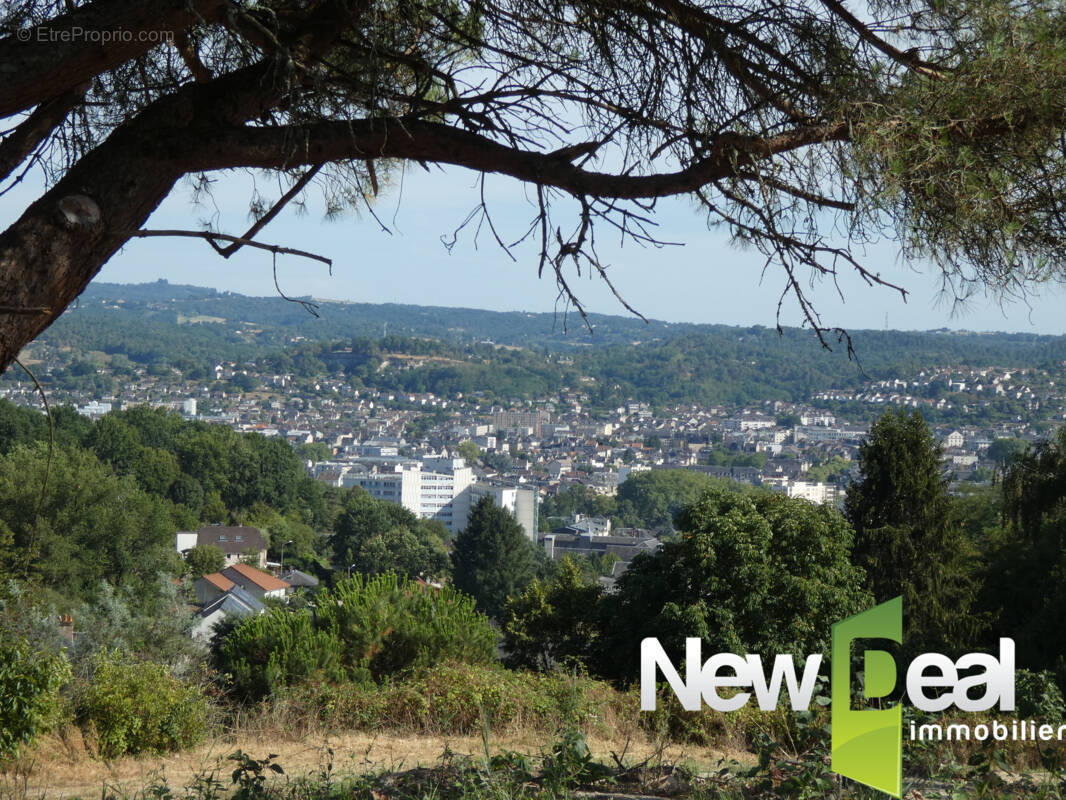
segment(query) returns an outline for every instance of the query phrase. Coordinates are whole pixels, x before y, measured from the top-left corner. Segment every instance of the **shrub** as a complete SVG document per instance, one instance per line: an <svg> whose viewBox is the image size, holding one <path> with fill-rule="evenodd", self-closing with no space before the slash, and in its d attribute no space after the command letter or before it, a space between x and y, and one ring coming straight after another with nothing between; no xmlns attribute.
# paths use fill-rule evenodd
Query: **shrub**
<svg viewBox="0 0 1066 800"><path fill-rule="evenodd" d="M1045 670L1036 672L1026 669L1018 669L1015 674L1016 680L1017 716L1022 719L1037 719L1049 722L1060 722L1064 713L1064 704L1063 693L1056 682L1054 673Z"/></svg>
<svg viewBox="0 0 1066 800"><path fill-rule="evenodd" d="M330 632L318 629L309 609L272 608L267 613L245 619L220 640L216 654L218 670L228 675L233 692L241 699L258 699L269 695L282 687L309 680L337 680L343 676L340 660L340 644Z"/></svg>
<svg viewBox="0 0 1066 800"><path fill-rule="evenodd" d="M595 619L602 593L599 583L585 576L575 562L568 558L561 563L557 574L552 580L543 582L536 578L519 596L508 598L503 624L505 659L507 665L516 668L549 669L556 665L576 662L586 665L597 644L599 631Z"/></svg>
<svg viewBox="0 0 1066 800"><path fill-rule="evenodd" d="M468 735L480 733L486 721L494 732L536 731L550 734L568 728L595 730L603 734L616 734L621 726L637 726L638 706L635 697L618 692L604 682L560 672L534 673L510 671L498 665L476 665L448 662L420 669L403 679L377 685L341 684L306 684L283 691L274 700L274 712L283 719L300 720L306 728L381 730L449 735Z"/></svg>
<svg viewBox="0 0 1066 800"><path fill-rule="evenodd" d="M76 712L78 722L95 743L99 754L108 758L144 752L159 753L183 749L198 743L207 731L208 703L199 689L174 678L163 665L139 661L114 651L103 651L94 658L92 678L79 694Z"/></svg>
<svg viewBox="0 0 1066 800"><path fill-rule="evenodd" d="M400 578L391 573L372 577L357 575L339 584L320 604L319 625L342 641L345 663L355 676L368 675L377 681L447 660L469 663L487 663L495 660L497 635L486 616L476 611L473 599L449 587L435 589Z"/></svg>
<svg viewBox="0 0 1066 800"><path fill-rule="evenodd" d="M0 633L0 760L14 755L21 745L32 743L36 736L52 728L61 717L59 692L70 676L70 669L65 658L60 653L44 653L35 650L25 638Z"/></svg>
<svg viewBox="0 0 1066 800"><path fill-rule="evenodd" d="M390 573L371 577L356 575L317 597L314 615L310 610L273 609L267 614L245 620L219 641L215 660L220 671L229 674L233 691L243 699L259 699L284 687L308 681L327 682L353 681L357 683L381 682L445 660L467 663L488 663L495 659L496 634L485 616L475 611L473 600L450 588L431 589Z"/></svg>

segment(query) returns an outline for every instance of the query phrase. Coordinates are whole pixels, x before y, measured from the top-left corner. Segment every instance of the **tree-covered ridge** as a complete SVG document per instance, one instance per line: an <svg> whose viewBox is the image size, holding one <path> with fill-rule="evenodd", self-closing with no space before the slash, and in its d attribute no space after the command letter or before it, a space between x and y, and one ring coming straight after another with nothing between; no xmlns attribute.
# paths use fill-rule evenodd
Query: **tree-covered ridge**
<svg viewBox="0 0 1066 800"><path fill-rule="evenodd" d="M590 314L588 327L576 318L553 313L529 312L499 312L468 308L440 307L393 303L379 304L335 301L308 297L298 298L315 303L318 316L313 316L302 306L274 296L256 297L160 281L142 284L91 283L66 316L89 318L96 320L140 319L158 322L171 321L192 329L212 329L219 334L245 326L263 330L256 336L283 342L286 336L301 336L311 339L331 339L343 337L381 337L385 332L403 336L423 336L461 344L488 340L509 346L543 346L556 351L624 342L665 340L682 333L698 329L700 325L652 320L646 323L632 316ZM54 333L45 330L41 338L47 340ZM54 335L64 337L64 325Z"/></svg>
<svg viewBox="0 0 1066 800"><path fill-rule="evenodd" d="M102 286L87 293L82 305L55 323L30 350L46 380L62 388L90 389L105 394L139 370L175 381L212 382L216 364L227 361L254 375L288 374L311 381L324 373L343 377L354 385L404 393L431 392L440 396L471 395L502 399L545 397L565 386L587 395L592 406L613 406L632 398L662 406L680 403L741 404L770 400L805 401L829 389L856 391L871 381L911 380L940 368L994 368L1048 371L1048 379L1059 383L1066 358L1066 337L1000 333L852 331L856 358L849 358L844 348L826 352L804 329L654 323L614 316L597 323L593 336L578 327L562 338L552 316L416 307L322 304L319 320L280 298L252 298L187 287L150 284L131 287ZM995 398L1000 416L1019 411L1009 398ZM233 388L250 392L259 382L242 374ZM932 389L911 389L919 395Z"/></svg>
<svg viewBox="0 0 1066 800"><path fill-rule="evenodd" d="M852 334L860 358L849 360L845 353L824 351L802 331L717 326L706 332L682 335L665 342L605 346L562 355L535 348L505 349L483 344L460 346L390 335L382 339L355 338L325 343L302 343L259 359L257 367L268 372L306 374L306 370L321 370L382 391L410 393L430 392L449 398L461 393L498 400L542 398L556 394L562 386L583 393L593 407L613 407L634 399L664 407L683 403L739 405L775 400L803 402L828 389L859 390L871 381L918 377L944 367L961 368L1046 369L1051 377L1061 376L1066 356L1066 337L1042 337L1020 334L965 334L862 331Z"/></svg>

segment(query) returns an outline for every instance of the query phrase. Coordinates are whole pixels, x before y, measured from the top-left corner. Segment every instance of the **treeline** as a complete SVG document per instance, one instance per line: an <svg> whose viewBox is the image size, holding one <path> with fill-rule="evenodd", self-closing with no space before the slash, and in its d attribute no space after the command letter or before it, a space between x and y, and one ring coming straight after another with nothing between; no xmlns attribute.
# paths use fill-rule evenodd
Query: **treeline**
<svg viewBox="0 0 1066 800"><path fill-rule="evenodd" d="M1003 334L989 336L877 332L861 331L854 336L861 360L849 360L844 353L823 351L805 332L787 330L782 337L775 331L758 327L750 329L723 328L714 332L679 336L664 343L600 347L563 355L536 348L512 350L483 345L451 346L438 342L394 336L376 340L362 338L306 343L259 359L262 370L300 374L311 368L346 378L353 386L403 393L432 393L444 396L471 395L502 402L552 395L562 385L587 395L592 408L613 408L633 398L660 407L684 403L739 405L760 404L768 400L803 401L828 388L859 389L869 380L914 376L931 365L1017 368L1038 367L1059 375L1066 352L1066 339ZM1024 402L1001 398L954 398L955 410L931 412L946 421L963 418L979 405L979 421L988 422L1031 413ZM936 399L947 393L947 384L941 381L912 393ZM872 407L855 403L845 406L853 417L874 414ZM415 367L399 355L421 357Z"/></svg>
<svg viewBox="0 0 1066 800"><path fill-rule="evenodd" d="M52 410L52 428L44 415L0 399L0 562L7 573L30 581L53 595L62 605L97 597L100 583L153 592L159 572L178 576L182 568L173 544L175 531L215 523L245 523L259 526L276 544L293 539L287 554L297 564L325 564L322 535L331 529L339 504L338 494L309 477L294 449L285 440L235 432L229 427L186 421L177 414L143 406L108 414L93 423L67 407Z"/></svg>
<svg viewBox="0 0 1066 800"><path fill-rule="evenodd" d="M154 283L125 285L92 282L80 298L80 306L67 313L82 314L97 323L118 315L117 304L128 318L163 314L226 319L226 325L213 325L219 328L234 327L234 323L249 322L268 336L301 337L322 340L351 336L376 338L386 332L411 337L431 337L457 345L488 340L512 346L548 346L560 350L642 340L667 339L680 333L699 329L698 325L651 320L650 324L631 316L591 314L589 320L595 331L591 332L577 319L551 313L499 312L476 309L393 304L343 303L302 298L316 303L318 316L312 316L300 305L275 296L253 297L160 281Z"/></svg>
<svg viewBox="0 0 1066 800"><path fill-rule="evenodd" d="M340 574L392 572L414 578L466 580L463 569L489 574L516 571L514 580L488 590L469 580L468 591L485 608L500 608L509 592L546 570L544 558L507 511L478 506L457 546L479 554L453 568L448 531L440 521L421 519L401 505L375 499L363 490L330 488L308 476L297 450L281 438L236 432L225 426L186 421L178 414L144 406L107 414L93 423L68 408L53 409L51 426L44 415L0 399L0 568L44 592L62 609L100 598L102 581L151 603L158 575L179 576L186 570L175 550L175 531L211 524L242 524L260 528L275 559L284 545L286 564L309 570L328 582ZM213 563L197 551L194 563Z"/></svg>

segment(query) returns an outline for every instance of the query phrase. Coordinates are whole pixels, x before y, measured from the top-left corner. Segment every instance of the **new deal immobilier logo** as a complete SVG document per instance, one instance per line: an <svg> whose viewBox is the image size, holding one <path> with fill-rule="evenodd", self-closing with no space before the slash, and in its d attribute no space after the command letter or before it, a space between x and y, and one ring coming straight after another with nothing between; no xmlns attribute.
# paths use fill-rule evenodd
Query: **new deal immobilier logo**
<svg viewBox="0 0 1066 800"><path fill-rule="evenodd" d="M902 705L877 709L854 707L851 686L851 648L866 638L903 642L902 597L898 597L832 625L831 642L831 770L898 798L902 795ZM760 710L776 709L783 682L793 710L806 710L809 706L823 656L808 655L800 677L791 655L777 654L768 679L760 655L714 654L703 662L699 637L686 639L686 678L684 682L657 639L648 637L641 642L641 710L656 709L656 670L660 671L685 710L700 711L701 700L715 711L735 711L747 704L753 692ZM954 706L965 712L987 711L997 705L1001 711L1014 711L1014 641L1001 637L999 656L969 652L955 661L939 653L925 653L912 660L906 672L906 699L922 711L939 712ZM862 699L886 698L895 688L898 670L894 657L884 649L863 650L864 680ZM949 736L984 739L989 737L989 726L981 724L972 731L962 725L949 725ZM1021 739L1037 739L1035 723L1022 721ZM1008 739L1006 724L995 722L994 739ZM748 689L722 698L719 688ZM1040 738L1050 739L1051 726L1043 725ZM1016 721L1011 739L1019 739ZM1058 738L1062 740L1066 725L1058 729ZM912 723L911 738L916 738Z"/></svg>

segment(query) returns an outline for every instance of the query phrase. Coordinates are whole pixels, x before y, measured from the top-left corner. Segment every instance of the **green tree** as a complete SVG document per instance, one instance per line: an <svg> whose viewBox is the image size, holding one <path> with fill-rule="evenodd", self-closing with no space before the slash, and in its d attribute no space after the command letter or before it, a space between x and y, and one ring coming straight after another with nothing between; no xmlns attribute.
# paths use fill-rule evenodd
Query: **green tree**
<svg viewBox="0 0 1066 800"><path fill-rule="evenodd" d="M545 520L553 517L568 518L577 513L594 516L615 517L617 510L617 504L614 497L600 494L584 484L574 484L554 495L549 495L542 501L540 509L540 519Z"/></svg>
<svg viewBox="0 0 1066 800"><path fill-rule="evenodd" d="M474 597L479 608L491 617L498 618L502 615L508 596L517 596L536 576L537 566L535 547L527 538L522 528L508 511L495 505L491 497L484 497L472 509L466 526L455 538L452 551L453 580L456 587Z"/></svg>
<svg viewBox="0 0 1066 800"><path fill-rule="evenodd" d="M426 576L439 576L447 571L448 558L444 543L447 532L441 524L418 519L415 515L402 506L373 498L364 490L355 490L350 493L336 522L332 542L335 568L346 572L350 566L353 571L369 574L392 572L411 577Z"/></svg>
<svg viewBox="0 0 1066 800"><path fill-rule="evenodd" d="M869 605L869 595L862 589L863 573L849 561L853 531L836 510L776 494L745 494L716 488L677 515L681 534L676 541L664 543L654 554L637 556L617 583L616 592L603 598L602 608L603 644L597 651L596 669L605 676L626 680L636 678L641 639L656 636L677 661L682 659L686 637L701 637L707 652L808 654L827 651L831 625Z"/></svg>
<svg viewBox="0 0 1066 800"><path fill-rule="evenodd" d="M230 515L218 492L211 492L204 497L201 514L204 522L211 524L217 524L226 522Z"/></svg>
<svg viewBox="0 0 1066 800"><path fill-rule="evenodd" d="M117 474L132 474L143 447L138 429L128 424L121 415L107 414L94 423L86 438L86 446L93 451L100 460L110 465Z"/></svg>
<svg viewBox="0 0 1066 800"><path fill-rule="evenodd" d="M971 574L973 553L955 520L939 443L920 413L901 410L884 414L874 424L858 451L859 480L849 487L843 511L855 529L854 562L866 571L866 585L878 603L902 594L907 621L906 647L910 652L953 651L971 644L978 629L971 610L975 589Z"/></svg>
<svg viewBox="0 0 1066 800"><path fill-rule="evenodd" d="M333 451L331 447L324 442L316 442L302 443L296 446L295 450L300 459L312 461L316 462L329 460L333 455Z"/></svg>
<svg viewBox="0 0 1066 800"><path fill-rule="evenodd" d="M175 574L180 571L180 561L174 550L174 533L177 528L176 508L167 501L145 493L130 476L117 477L107 465L102 463L90 452L74 448L58 448L49 462L48 445L39 444L32 447L20 446L0 460L0 531L6 529L14 535L14 556L3 567L71 598L86 599L97 593L101 579L118 586L153 587L159 571Z"/></svg>
<svg viewBox="0 0 1066 800"><path fill-rule="evenodd" d="M999 469L1005 468L1012 460L1026 452L1030 443L1022 439L1012 438L998 438L993 441L986 452L987 457L995 462Z"/></svg>
<svg viewBox="0 0 1066 800"><path fill-rule="evenodd" d="M1028 452L1018 455L1007 465L1002 482L1002 507L1004 528L989 547L988 570L981 598L982 605L994 620L991 639L998 635L1010 636L1016 640L1018 663L1030 670L1053 670L1061 686L1066 686L1066 640L1061 621L1066 605L1066 454L1066 429L1061 429L1056 436L1038 443Z"/></svg>
<svg viewBox="0 0 1066 800"><path fill-rule="evenodd" d="M139 484L148 492L156 496L165 497L169 495L171 487L182 473L176 457L171 453L163 449L155 447L143 447L135 459L133 465L133 473Z"/></svg>
<svg viewBox="0 0 1066 800"><path fill-rule="evenodd" d="M724 485L722 481L706 475L682 469L640 471L632 474L618 487L617 498L618 514L623 525L672 531L674 527L674 516L682 508L696 502L706 490Z"/></svg>
<svg viewBox="0 0 1066 800"><path fill-rule="evenodd" d="M198 519L204 518L204 491L202 485L195 478L180 472L169 488L168 496L172 501L185 507Z"/></svg>
<svg viewBox="0 0 1066 800"><path fill-rule="evenodd" d="M284 514L264 504L256 504L244 522L259 529L267 538L269 543L268 558L276 561L281 559L284 546L285 567L296 566L304 570L322 562L319 550L325 548L325 539L321 537L294 511Z"/></svg>
<svg viewBox="0 0 1066 800"><path fill-rule="evenodd" d="M198 577L208 574L218 572L224 568L226 562L225 555L221 549L213 545L197 545L190 549L185 556L185 565L187 574L193 577Z"/></svg>
<svg viewBox="0 0 1066 800"><path fill-rule="evenodd" d="M852 466L852 462L840 456L834 456L821 463L808 469L807 478L813 481L837 483L843 481Z"/></svg>
<svg viewBox="0 0 1066 800"><path fill-rule="evenodd" d="M597 581L584 575L579 566L569 559L565 559L552 579L544 581L535 578L520 595L507 599L503 624L505 660L509 666L545 670L574 661L587 664L595 650L599 633L597 614L602 591Z"/></svg>
<svg viewBox="0 0 1066 800"><path fill-rule="evenodd" d="M237 373L228 381L231 390L240 393L244 393L251 392L258 388L259 382L255 376L244 373Z"/></svg>
<svg viewBox="0 0 1066 800"><path fill-rule="evenodd" d="M460 443L455 449L455 454L465 459L468 464L473 465L477 464L481 455L481 451L477 444L469 440L467 440Z"/></svg>
<svg viewBox="0 0 1066 800"><path fill-rule="evenodd" d="M34 441L43 441L47 436L47 421L43 415L33 410L17 406L5 398L0 398L0 454L6 454L18 444L27 444Z"/></svg>

